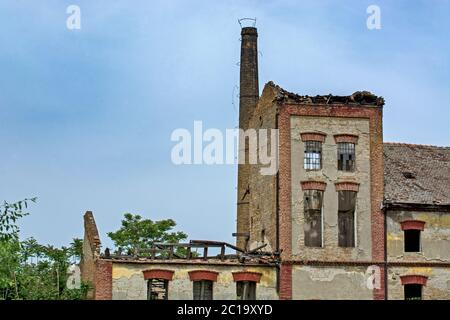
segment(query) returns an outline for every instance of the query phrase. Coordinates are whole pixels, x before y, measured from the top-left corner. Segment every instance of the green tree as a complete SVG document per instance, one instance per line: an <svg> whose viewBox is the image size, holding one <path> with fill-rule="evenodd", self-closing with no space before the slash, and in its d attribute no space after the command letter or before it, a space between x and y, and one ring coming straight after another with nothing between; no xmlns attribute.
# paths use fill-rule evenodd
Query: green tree
<svg viewBox="0 0 450 320"><path fill-rule="evenodd" d="M70 257L77 259L81 258L82 243L80 239L75 238L69 247L58 248L50 245L41 245L33 237L20 242L18 220L28 214L24 210L28 205L28 201L36 202L36 198L30 198L12 204L5 202L0 207L0 299L25 299L29 300L48 299L84 299L89 288L83 283L80 289L67 289L66 284L68 277L67 270L70 264Z"/></svg>
<svg viewBox="0 0 450 320"><path fill-rule="evenodd" d="M151 247L153 243L157 242L168 243L177 243L183 240L187 239L187 234L181 231L175 232L170 231L176 226L176 222L174 220L170 219L155 221L148 219L144 219L139 215L134 215L130 213L125 213L124 218L121 223L121 228L115 232L109 232L108 235L114 243L117 252L122 252L133 253L136 248L146 249Z"/></svg>
<svg viewBox="0 0 450 320"><path fill-rule="evenodd" d="M13 203L9 203L5 201L0 206L0 241L8 240L14 238L18 239L19 229L17 224L17 220L29 214L23 210L27 208L29 202L36 202L37 198L35 196L34 198L26 199Z"/></svg>

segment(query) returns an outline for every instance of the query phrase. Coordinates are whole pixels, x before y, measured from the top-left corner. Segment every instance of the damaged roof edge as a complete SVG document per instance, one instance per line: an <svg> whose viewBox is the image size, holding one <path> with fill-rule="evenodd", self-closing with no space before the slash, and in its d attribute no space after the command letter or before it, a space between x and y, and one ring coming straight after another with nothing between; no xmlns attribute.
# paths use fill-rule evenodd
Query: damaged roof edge
<svg viewBox="0 0 450 320"><path fill-rule="evenodd" d="M384 98L380 96L377 96L368 91L355 91L352 95L344 96L339 96L330 94L326 95L319 95L313 96L305 95L301 95L290 92L282 88L270 80L266 85L272 87L277 90L277 96L275 101L284 102L290 102L302 104L346 104L350 105L373 106L382 107L385 103Z"/></svg>

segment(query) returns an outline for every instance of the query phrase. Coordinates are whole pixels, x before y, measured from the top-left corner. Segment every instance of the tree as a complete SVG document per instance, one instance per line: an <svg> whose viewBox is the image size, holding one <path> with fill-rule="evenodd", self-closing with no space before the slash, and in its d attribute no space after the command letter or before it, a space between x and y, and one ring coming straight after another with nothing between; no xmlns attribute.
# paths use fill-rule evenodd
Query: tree
<svg viewBox="0 0 450 320"><path fill-rule="evenodd" d="M35 196L34 198L26 199L13 203L9 203L4 201L3 205L0 205L0 241L8 240L14 238L18 238L19 228L17 224L17 220L29 214L23 211L23 209L27 209L29 201L36 202L37 198Z"/></svg>
<svg viewBox="0 0 450 320"><path fill-rule="evenodd" d="M86 295L89 288L85 283L78 289L67 289L66 282L68 277L67 270L70 264L70 257L77 259L81 258L82 243L80 239L75 238L69 247L56 248L50 245L41 245L33 237L20 242L17 220L29 214L24 211L28 205L28 201L36 202L36 198L30 198L12 204L5 202L0 207L0 299L25 299L29 300L44 299L83 299Z"/></svg>
<svg viewBox="0 0 450 320"><path fill-rule="evenodd" d="M124 218L121 223L121 228L115 232L109 232L108 235L114 243L117 252L122 252L133 253L136 248L142 248L140 249L150 248L154 242L177 243L183 240L187 239L187 234L183 232L169 232L177 225L174 220L170 219L155 221L148 219L144 219L139 215L134 215L130 213L125 213Z"/></svg>

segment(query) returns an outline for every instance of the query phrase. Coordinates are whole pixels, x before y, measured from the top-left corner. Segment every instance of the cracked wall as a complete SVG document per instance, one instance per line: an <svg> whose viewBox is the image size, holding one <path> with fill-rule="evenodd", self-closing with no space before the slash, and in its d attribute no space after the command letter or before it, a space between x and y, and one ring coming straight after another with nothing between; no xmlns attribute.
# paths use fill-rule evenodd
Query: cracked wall
<svg viewBox="0 0 450 320"><path fill-rule="evenodd" d="M450 300L450 268L436 267L390 267L388 273L388 300L404 300L404 288L401 283L400 276L405 275L422 275L428 277L427 284L422 289L422 298L425 300Z"/></svg>
<svg viewBox="0 0 450 320"><path fill-rule="evenodd" d="M389 211L387 214L387 243L388 261L442 262L450 262L450 214L443 212L431 212L409 211ZM424 231L421 232L421 252L404 252L404 233L401 229L400 221L401 222L407 220L419 220L425 222Z"/></svg>
<svg viewBox="0 0 450 320"><path fill-rule="evenodd" d="M320 260L333 260L340 261L349 260L366 261L372 259L371 246L371 235L370 170L370 131L368 119L306 116L292 116L291 121L291 133L292 203L292 252L295 259ZM319 248L305 247L304 242L304 217L303 192L301 188L301 182L309 179L320 180L327 184L323 200L323 247ZM356 215L356 247L352 248L338 247L338 194L335 189L334 183L341 181L353 181L359 183L359 191L357 195ZM325 141L322 145L322 170L308 171L303 169L304 144L301 140L300 133L305 132L318 132L327 133ZM337 171L337 145L334 139L334 134L353 134L359 137L356 147L356 168L354 172Z"/></svg>
<svg viewBox="0 0 450 320"><path fill-rule="evenodd" d="M292 299L307 300L327 299L338 300L373 300L373 291L367 288L366 266L351 267L347 266L343 267L338 266L334 267L308 266L294 266L292 277L293 281L292 294Z"/></svg>
<svg viewBox="0 0 450 320"><path fill-rule="evenodd" d="M193 300L193 282L190 280L188 272L195 270L206 270L219 272L217 280L213 285L213 299L218 300L236 300L236 284L233 280L232 272L243 271L257 272L262 274L260 282L257 284L256 295L257 300L274 300L278 299L276 287L276 267L243 266L235 265L211 265L191 264L187 265L179 264L173 264L119 263L113 263L112 278L112 298L115 300L147 300L147 282L144 278L143 273L144 270L158 269L170 270L174 271L173 280L169 282L168 299L173 300L178 300L182 299Z"/></svg>

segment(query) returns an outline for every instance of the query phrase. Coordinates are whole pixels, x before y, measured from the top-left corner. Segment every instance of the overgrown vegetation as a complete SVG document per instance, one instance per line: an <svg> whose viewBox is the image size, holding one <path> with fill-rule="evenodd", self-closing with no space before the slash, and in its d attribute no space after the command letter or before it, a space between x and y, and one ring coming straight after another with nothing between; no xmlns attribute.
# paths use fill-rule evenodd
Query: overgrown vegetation
<svg viewBox="0 0 450 320"><path fill-rule="evenodd" d="M0 299L17 299L36 300L43 299L47 300L60 299L83 299L86 295L88 287L85 283L78 289L68 289L66 283L69 277L67 270L72 263L76 263L81 259L82 249L82 239L76 239L67 247L58 248L50 245L41 245L33 238L20 241L20 231L17 223L19 219L27 215L26 210L30 202L36 202L36 198L32 198L13 203L4 202L0 207Z"/></svg>
<svg viewBox="0 0 450 320"><path fill-rule="evenodd" d="M28 214L27 210L29 205L36 202L36 198L29 198L13 203L4 202L0 207L0 300L72 300L85 299L89 288L89 284L81 283L80 289L69 289L67 283L70 276L67 269L73 264L78 264L82 258L82 251L83 243L81 239L76 238L67 246L58 247L39 244L33 237L21 241L18 221ZM116 248L116 253L132 253L136 248L149 249L155 242L176 243L186 239L187 235L183 232L172 232L177 223L171 219L156 221L144 219L139 215L125 213L121 226L117 231L108 233ZM178 248L176 253L184 255L183 248Z"/></svg>

